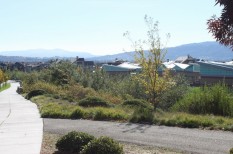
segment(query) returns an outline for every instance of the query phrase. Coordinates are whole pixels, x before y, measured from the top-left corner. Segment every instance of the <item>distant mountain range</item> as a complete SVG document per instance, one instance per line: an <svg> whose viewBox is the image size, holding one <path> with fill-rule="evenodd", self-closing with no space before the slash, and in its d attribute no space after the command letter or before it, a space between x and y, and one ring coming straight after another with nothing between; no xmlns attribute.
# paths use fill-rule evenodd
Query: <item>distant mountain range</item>
<svg viewBox="0 0 233 154"><path fill-rule="evenodd" d="M84 58L88 60L98 61L105 62L109 61L113 61L116 59L121 59L131 61L135 60L134 59L135 52L134 51L130 52L126 52L112 55L98 56L98 57L88 53L84 52L73 52L60 49L47 50L43 49L33 49L35 50L15 51L10 51L0 52L0 61L14 61L12 62L18 61L22 62L23 61L27 62L30 61L45 61L49 59L58 57L62 58L73 57L80 56L78 57ZM212 60L223 61L232 60L233 58L233 51L229 48L219 44L220 43L214 42L202 42L200 43L195 43L182 45L180 46L167 48L168 53L167 51L166 59L175 60L177 57L189 55L195 58L201 59Z"/></svg>
<svg viewBox="0 0 233 154"><path fill-rule="evenodd" d="M199 43L195 43L182 45L180 46L167 48L167 53L165 59L175 60L176 59L181 56L184 56L189 55L195 58L201 59L212 60L221 61L232 60L233 58L233 51L229 48L219 44L218 42L203 42ZM88 58L88 60L101 61L112 61L116 59L121 59L131 61L135 60L134 59L135 52L133 51L131 52L127 52L111 55L102 56L96 57Z"/></svg>
<svg viewBox="0 0 233 154"><path fill-rule="evenodd" d="M5 56L13 56L30 57L46 58L57 57L75 57L77 56L87 58L95 56L86 52L73 52L60 49L54 49L50 50L46 49L32 49L30 50L12 51L4 51L0 52L0 55Z"/></svg>
<svg viewBox="0 0 233 154"><path fill-rule="evenodd" d="M204 42L200 43L196 43L188 44L170 48L168 48L168 52L166 58L171 59L175 59L180 56L185 56L189 54L190 55L195 58L201 59L212 60L232 60L233 58L233 51L228 47L222 45L217 42Z"/></svg>
<svg viewBox="0 0 233 154"><path fill-rule="evenodd" d="M0 56L0 62L45 62L50 60L51 59L53 58L43 58L29 57L15 56Z"/></svg>

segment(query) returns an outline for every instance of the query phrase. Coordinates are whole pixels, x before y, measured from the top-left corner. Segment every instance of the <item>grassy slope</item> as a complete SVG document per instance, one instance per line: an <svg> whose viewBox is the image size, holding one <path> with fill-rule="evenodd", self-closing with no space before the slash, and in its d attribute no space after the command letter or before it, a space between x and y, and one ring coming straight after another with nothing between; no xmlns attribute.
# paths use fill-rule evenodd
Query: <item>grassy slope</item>
<svg viewBox="0 0 233 154"><path fill-rule="evenodd" d="M116 106L111 108L96 107L88 108L84 108L79 106L74 103L68 102L68 101L45 96L39 96L32 98L32 101L36 103L39 107L42 118L56 118L75 119L84 118L82 119L103 120L108 120L123 121L125 122L129 120L132 115L133 111L132 109L124 108L120 106ZM220 116L208 115L195 115L186 113L174 112L170 113L161 111L158 110L154 115L154 124L160 125L173 126L193 128L198 128L213 129L222 130L233 131L233 118L224 117Z"/></svg>
<svg viewBox="0 0 233 154"><path fill-rule="evenodd" d="M81 118L85 119L102 120L110 120L123 121L127 121L128 118L130 114L130 111L119 107L103 108L105 107L94 107L86 108L76 105L76 103L72 103L66 100L56 99L51 97L43 96L38 96L33 98L32 97L32 101L36 103L38 106L42 117L45 118L58 118L73 119L77 119Z"/></svg>

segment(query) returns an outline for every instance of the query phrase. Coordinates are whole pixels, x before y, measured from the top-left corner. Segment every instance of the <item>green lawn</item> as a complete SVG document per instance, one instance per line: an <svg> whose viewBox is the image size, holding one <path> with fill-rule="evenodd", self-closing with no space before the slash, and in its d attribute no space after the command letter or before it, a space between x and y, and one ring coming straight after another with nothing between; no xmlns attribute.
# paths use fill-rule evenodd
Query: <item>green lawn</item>
<svg viewBox="0 0 233 154"><path fill-rule="evenodd" d="M0 92L1 92L9 88L10 88L11 84L10 86L10 83L8 83L4 84L1 88L0 86Z"/></svg>

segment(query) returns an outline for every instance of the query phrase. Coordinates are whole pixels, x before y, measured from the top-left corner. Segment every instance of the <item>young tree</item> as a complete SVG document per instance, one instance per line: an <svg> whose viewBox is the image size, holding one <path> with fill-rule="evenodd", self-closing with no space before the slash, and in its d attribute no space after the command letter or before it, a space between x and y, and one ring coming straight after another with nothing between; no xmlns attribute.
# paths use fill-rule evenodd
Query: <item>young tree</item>
<svg viewBox="0 0 233 154"><path fill-rule="evenodd" d="M0 70L0 84L3 83L4 79L4 75L2 70Z"/></svg>
<svg viewBox="0 0 233 154"><path fill-rule="evenodd" d="M142 69L141 73L137 74L135 77L136 81L137 80L144 86L146 90L145 92L148 96L148 100L154 105L154 109L156 109L159 102L159 100L157 100L159 95L169 87L172 82L170 82L171 79L169 75L169 71L168 70L163 72L163 76L159 76L159 68L160 70L164 59L167 52L162 43L161 44L161 39L159 34L158 23L159 22L154 22L152 18L150 17L145 16L145 22L148 28L147 35L147 40L141 41L141 40L134 42L130 37L129 32L126 32L123 36L127 36L132 43L134 48L135 48L136 53L135 58L136 62L138 62L142 68ZM144 50L145 46L148 50ZM169 38L169 34L168 33L167 38Z"/></svg>
<svg viewBox="0 0 233 154"><path fill-rule="evenodd" d="M209 32L211 32L217 41L226 46L230 46L232 49L233 51L233 0L216 0L216 5L218 4L221 6L223 6L223 9L220 17L213 16L212 18L207 21Z"/></svg>
<svg viewBox="0 0 233 154"><path fill-rule="evenodd" d="M7 81L8 79L5 73L0 69L0 84L1 84Z"/></svg>
<svg viewBox="0 0 233 154"><path fill-rule="evenodd" d="M50 68L51 74L51 82L57 85L63 85L63 86L70 83L70 82L75 75L75 67L71 62L67 61L61 61L60 63L56 63L52 64Z"/></svg>

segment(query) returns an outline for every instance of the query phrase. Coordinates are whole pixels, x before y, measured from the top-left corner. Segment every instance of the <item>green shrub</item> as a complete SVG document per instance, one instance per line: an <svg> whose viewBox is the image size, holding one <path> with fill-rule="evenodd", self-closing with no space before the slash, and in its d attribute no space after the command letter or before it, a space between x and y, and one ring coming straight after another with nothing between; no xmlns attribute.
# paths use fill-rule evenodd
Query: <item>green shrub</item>
<svg viewBox="0 0 233 154"><path fill-rule="evenodd" d="M70 114L62 113L64 112L54 111L42 111L41 113L41 117L44 118L53 118L57 119L55 118L65 119L69 119L70 118Z"/></svg>
<svg viewBox="0 0 233 154"><path fill-rule="evenodd" d="M67 73L67 71L65 71L59 68L52 68L51 71L51 82L57 85L64 85L69 83L69 77Z"/></svg>
<svg viewBox="0 0 233 154"><path fill-rule="evenodd" d="M131 118L130 117L130 122L137 123L148 123L152 124L154 119L154 114L153 110L151 110L147 108L137 108L134 112Z"/></svg>
<svg viewBox="0 0 233 154"><path fill-rule="evenodd" d="M156 123L157 124L169 126L175 126L191 128L199 128L210 127L214 127L214 124L217 124L216 120L217 121L221 121L219 118L215 118L214 116L209 116L197 115L193 115L185 113L163 113L166 114L161 117L159 116L161 115L156 115L157 120ZM224 120L222 120L223 122L220 123L225 123Z"/></svg>
<svg viewBox="0 0 233 154"><path fill-rule="evenodd" d="M52 94L54 95L49 95L49 96L54 98L55 99L60 99L61 97L57 94Z"/></svg>
<svg viewBox="0 0 233 154"><path fill-rule="evenodd" d="M73 131L71 132L70 132L66 135L65 135L60 138L59 139L56 144L56 148L60 151L64 152L79 153L85 145L87 145L90 141L94 139L94 136L87 134L88 133L78 132Z"/></svg>
<svg viewBox="0 0 233 154"><path fill-rule="evenodd" d="M233 148L230 149L230 154L233 154Z"/></svg>
<svg viewBox="0 0 233 154"><path fill-rule="evenodd" d="M71 114L71 118L73 119L77 119L84 118L85 114L84 110L80 108L76 108Z"/></svg>
<svg viewBox="0 0 233 154"><path fill-rule="evenodd" d="M38 89L37 90L33 90L28 93L28 94L24 97L29 100L33 97L40 95L42 95L46 93L44 90Z"/></svg>
<svg viewBox="0 0 233 154"><path fill-rule="evenodd" d="M85 146L84 147L82 151L81 150L81 154L123 154L123 148L119 143L108 137L101 137L97 139L95 139L91 141Z"/></svg>
<svg viewBox="0 0 233 154"><path fill-rule="evenodd" d="M131 100L127 100L122 103L123 106L126 106L134 108L144 108L153 109L153 106L147 102L143 100L137 99L133 99Z"/></svg>
<svg viewBox="0 0 233 154"><path fill-rule="evenodd" d="M225 125L224 128L222 127L224 130L233 132L233 124L229 125Z"/></svg>
<svg viewBox="0 0 233 154"><path fill-rule="evenodd" d="M90 88L89 87L85 88L79 84L77 83L70 83L70 84L66 90L64 94L66 97L73 98L75 100L80 100L90 96L95 96L99 95L97 93L94 89Z"/></svg>
<svg viewBox="0 0 233 154"><path fill-rule="evenodd" d="M165 121L166 120L162 120L160 124L168 126L176 126L188 128L199 128L201 125L201 123L197 120L186 118L188 119L181 119L183 120L175 119L169 119Z"/></svg>
<svg viewBox="0 0 233 154"><path fill-rule="evenodd" d="M25 92L29 92L33 90L40 89L45 91L50 94L59 94L62 89L60 87L48 82L42 81L38 81L35 83L30 85L25 82L23 82L23 91Z"/></svg>
<svg viewBox="0 0 233 154"><path fill-rule="evenodd" d="M38 78L39 74L36 72L31 72L27 74L26 73L23 79L23 82L30 86L31 85L36 84L34 83L38 82Z"/></svg>
<svg viewBox="0 0 233 154"><path fill-rule="evenodd" d="M127 119L127 115L124 113L120 111L116 110L107 109L103 108L98 108L96 109L95 110L93 115L93 119L96 120L125 120Z"/></svg>
<svg viewBox="0 0 233 154"><path fill-rule="evenodd" d="M158 108L160 108L166 111L174 105L177 101L181 100L188 91L188 86L187 86L184 84L180 85L177 85L168 89L161 94L159 98Z"/></svg>
<svg viewBox="0 0 233 154"><path fill-rule="evenodd" d="M72 112L74 109L75 108L69 105L66 105L56 104L52 102L47 102L45 101L49 99L42 100L42 99L40 96L39 99L41 99L42 102L36 104L39 104L39 108L41 115L41 117L46 118L59 118L63 119L66 118L70 118L70 116ZM36 97L35 97L33 98L38 98ZM35 99L32 100L35 101Z"/></svg>
<svg viewBox="0 0 233 154"><path fill-rule="evenodd" d="M121 104L123 102L123 98L114 94L112 94L109 92L107 92L99 91L99 97L100 97L105 100L108 100L109 103L117 105L115 104Z"/></svg>
<svg viewBox="0 0 233 154"><path fill-rule="evenodd" d="M43 109L39 112L41 112L41 117L44 118L54 118L67 119L71 117L69 112L66 111L65 113L64 110L60 109L54 109L56 110L52 109L47 109L43 110Z"/></svg>
<svg viewBox="0 0 233 154"><path fill-rule="evenodd" d="M82 99L79 103L79 105L85 107L99 107L97 106L104 107L109 107L110 105L110 104L100 98L96 97L88 97L84 99Z"/></svg>
<svg viewBox="0 0 233 154"><path fill-rule="evenodd" d="M7 71L7 75L8 75L10 80L21 80L25 79L26 73L24 72L13 70L11 71Z"/></svg>
<svg viewBox="0 0 233 154"><path fill-rule="evenodd" d="M190 92L182 99L175 104L172 108L172 110L176 111L187 112L195 114L210 114L226 116L233 116L233 98L231 93L229 89L224 85L223 85L218 84L211 87L195 88Z"/></svg>

